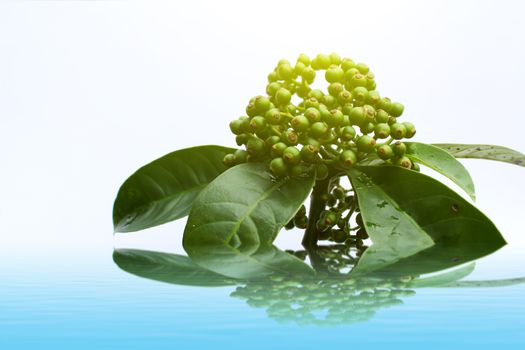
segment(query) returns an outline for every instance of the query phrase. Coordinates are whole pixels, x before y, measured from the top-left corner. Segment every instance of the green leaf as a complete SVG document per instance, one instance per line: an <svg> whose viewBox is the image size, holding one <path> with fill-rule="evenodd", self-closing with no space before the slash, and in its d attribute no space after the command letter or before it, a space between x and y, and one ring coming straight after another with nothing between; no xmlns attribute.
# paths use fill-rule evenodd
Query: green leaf
<svg viewBox="0 0 525 350"><path fill-rule="evenodd" d="M445 288L481 288L496 287L500 287L511 286L525 283L525 276L520 278L505 279L495 280L473 281L458 281L449 283L439 286Z"/></svg>
<svg viewBox="0 0 525 350"><path fill-rule="evenodd" d="M236 278L261 278L275 273L310 274L314 271L299 259L274 247L272 243L280 230L295 214L309 194L314 182L314 177L274 179L267 170L267 165L258 163L246 163L230 169L218 177L199 194L191 210L184 234L183 245L190 258L202 267L224 275Z"/></svg>
<svg viewBox="0 0 525 350"><path fill-rule="evenodd" d="M407 150L406 155L412 160L422 164L438 172L447 177L459 186L475 201L475 193L474 184L470 175L466 168L449 153L440 148L428 144L413 142L406 142Z"/></svg>
<svg viewBox="0 0 525 350"><path fill-rule="evenodd" d="M465 199L438 181L426 175L399 167L384 166L382 167L356 167L349 171L350 178L357 195L365 227L373 242L372 246L366 250L359 261L355 270L359 272L365 272L380 269L389 275L428 273L441 270L468 262L491 253L503 246L505 242L498 230L488 218Z"/></svg>
<svg viewBox="0 0 525 350"><path fill-rule="evenodd" d="M129 249L116 249L113 254L113 260L121 269L129 273L145 278L157 281L180 285L197 286L224 286L237 284L239 282L232 279L204 269L191 261L188 257L180 255L150 251Z"/></svg>
<svg viewBox="0 0 525 350"><path fill-rule="evenodd" d="M525 167L525 155L515 150L506 147L493 145L473 144L470 145L466 144L434 144L434 146L441 148L445 150L457 158L470 158L492 160L513 164Z"/></svg>
<svg viewBox="0 0 525 350"><path fill-rule="evenodd" d="M475 263L470 263L465 266L437 275L425 278L419 278L412 281L409 285L410 288L416 288L437 287L451 283L459 280L468 276L474 271L475 267Z"/></svg>
<svg viewBox="0 0 525 350"><path fill-rule="evenodd" d="M159 225L186 216L189 212L195 198L202 189L226 169L222 162L223 156L234 151L230 148L210 145L179 150L168 154L142 167L127 179L121 187L114 204L113 213L114 228L116 232L132 232Z"/></svg>

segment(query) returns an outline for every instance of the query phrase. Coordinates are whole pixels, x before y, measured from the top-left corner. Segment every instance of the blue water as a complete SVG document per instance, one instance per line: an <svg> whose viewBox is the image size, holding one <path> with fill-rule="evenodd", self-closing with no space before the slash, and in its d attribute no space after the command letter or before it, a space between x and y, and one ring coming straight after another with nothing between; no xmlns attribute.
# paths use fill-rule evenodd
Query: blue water
<svg viewBox="0 0 525 350"><path fill-rule="evenodd" d="M525 285L493 288L426 288L414 289L394 305L367 309L369 320L351 323L345 321L302 325L295 321L285 322L279 321L272 312L263 307L251 307L245 300L230 296L236 286L210 288L181 286L148 280L121 271L108 256L90 269L79 269L65 261L58 266L13 269L2 273L2 287L0 291L0 349L263 349L296 349L356 348L364 345L369 349L379 348L422 349L492 349L496 347L507 349L523 349L525 345ZM321 313L315 316L322 320L326 316Z"/></svg>

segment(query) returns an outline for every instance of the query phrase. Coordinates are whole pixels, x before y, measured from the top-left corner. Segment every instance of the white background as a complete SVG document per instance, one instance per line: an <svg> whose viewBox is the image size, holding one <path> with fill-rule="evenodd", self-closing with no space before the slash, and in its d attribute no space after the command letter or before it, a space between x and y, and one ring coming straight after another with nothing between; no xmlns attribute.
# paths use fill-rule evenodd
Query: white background
<svg viewBox="0 0 525 350"><path fill-rule="evenodd" d="M503 144L524 152L525 23L523 16L525 9L521 1L299 1L190 1L186 2L132 1L9 1L0 3L0 259L6 259L2 269L54 260L80 265L98 255L109 260L113 245L180 251L184 220L142 232L113 237L111 217L113 200L121 183L138 167L168 152L193 145L210 144L235 145L227 123L242 114L249 98L264 92L267 74L281 57L294 61L299 53L337 52L368 64L376 75L379 92L405 104L404 118L413 122L418 129L417 141ZM523 222L525 169L501 163L470 160L464 162L477 184L478 207L491 217L511 245L480 265L487 270L502 262L509 268L502 275L513 275L525 267ZM301 239L297 232L283 232L278 241L282 246L292 246Z"/></svg>

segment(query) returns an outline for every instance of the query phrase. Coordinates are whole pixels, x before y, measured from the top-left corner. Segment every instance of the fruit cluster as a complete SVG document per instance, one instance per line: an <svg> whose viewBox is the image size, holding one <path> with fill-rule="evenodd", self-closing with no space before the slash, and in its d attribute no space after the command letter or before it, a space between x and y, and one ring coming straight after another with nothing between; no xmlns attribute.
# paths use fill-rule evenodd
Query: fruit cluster
<svg viewBox="0 0 525 350"><path fill-rule="evenodd" d="M301 53L294 66L288 60L280 60L277 66L268 76L267 95L253 97L246 108L246 115L230 122L230 129L236 136L236 144L246 147L224 157L224 164L231 166L248 161L269 162L269 167L275 176L298 176L315 167L318 180L326 178L331 170L345 170L364 159L381 159L388 163L410 168L414 166L404 154L406 147L400 140L413 137L416 131L413 123L397 121L404 109L402 104L380 96L376 89L375 77L366 65L333 53L329 55L321 54L312 59ZM323 71L328 86L326 91L311 88L319 71Z"/></svg>

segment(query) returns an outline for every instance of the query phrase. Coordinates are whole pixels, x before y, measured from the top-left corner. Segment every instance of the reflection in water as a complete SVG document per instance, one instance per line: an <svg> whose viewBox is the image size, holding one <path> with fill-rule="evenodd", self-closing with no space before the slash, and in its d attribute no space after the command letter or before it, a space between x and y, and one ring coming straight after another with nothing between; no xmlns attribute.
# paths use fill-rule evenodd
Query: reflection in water
<svg viewBox="0 0 525 350"><path fill-rule="evenodd" d="M472 263L454 270L424 278L419 276L424 272L414 259L414 274L406 266L402 269L405 275L378 273L364 275L352 273L351 268L357 261L340 245L322 247L305 255L304 251L290 253L315 262L316 275L309 276L274 275L263 280L242 280L229 278L204 269L194 263L187 256L149 251L124 249L115 250L113 256L115 263L123 270L141 277L174 284L205 287L238 286L231 294L232 297L243 299L252 307L266 309L268 316L280 322L293 322L299 324L325 325L346 324L366 321L372 318L380 309L403 304L403 298L415 295L415 289L427 287L445 287L449 288L468 287L497 287L525 283L525 278L487 281L460 281L475 269ZM429 271L435 271L437 267L429 266Z"/></svg>

